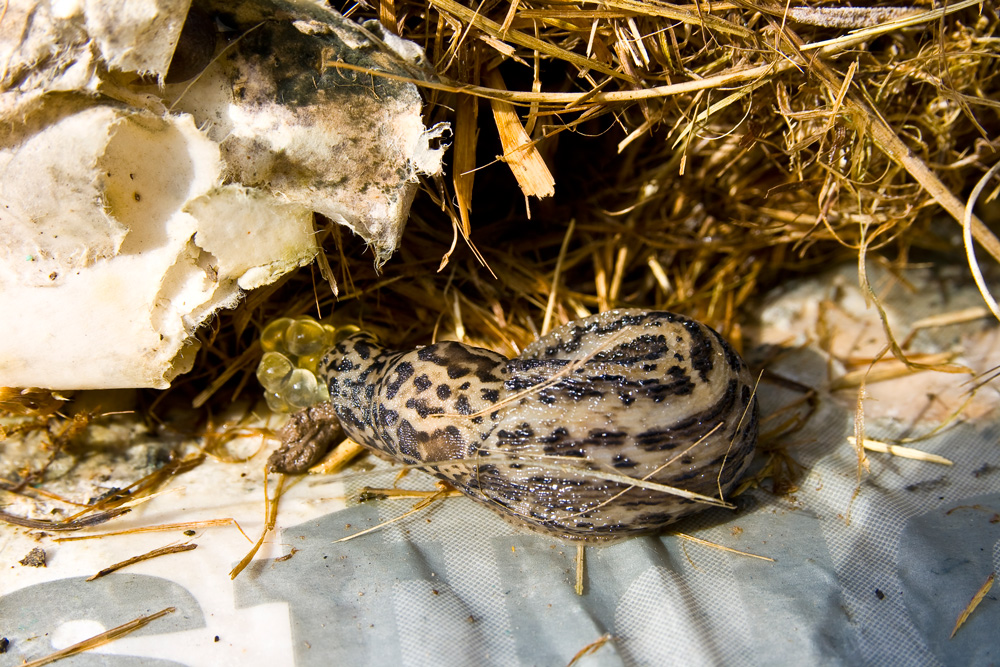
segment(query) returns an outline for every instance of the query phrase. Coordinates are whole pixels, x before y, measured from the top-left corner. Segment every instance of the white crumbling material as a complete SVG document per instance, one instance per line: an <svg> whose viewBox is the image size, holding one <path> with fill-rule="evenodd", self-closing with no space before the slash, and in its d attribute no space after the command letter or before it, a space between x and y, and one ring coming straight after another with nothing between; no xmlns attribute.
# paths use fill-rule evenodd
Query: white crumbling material
<svg viewBox="0 0 1000 667"><path fill-rule="evenodd" d="M11 129L0 138L0 309L5 315L0 341L0 386L34 386L61 389L168 386L173 377L190 369L196 347L194 332L214 311L235 305L243 292L271 282L317 255L312 216L315 211L350 227L369 243L381 264L398 245L418 175L439 172L442 150L431 146L447 128L424 128L417 87L336 68L338 61L418 77L423 56L413 45L382 33L376 23L361 28L314 2L267 2L219 3L172 1L13 0L0 27L0 122ZM197 66L187 80L177 81L180 61Z"/></svg>

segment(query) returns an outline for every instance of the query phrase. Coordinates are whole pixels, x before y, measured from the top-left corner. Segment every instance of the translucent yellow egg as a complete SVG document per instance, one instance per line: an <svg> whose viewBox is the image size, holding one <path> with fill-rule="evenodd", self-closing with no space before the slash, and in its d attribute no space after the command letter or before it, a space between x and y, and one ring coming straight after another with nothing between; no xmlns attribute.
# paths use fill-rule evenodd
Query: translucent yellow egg
<svg viewBox="0 0 1000 667"><path fill-rule="evenodd" d="M270 410L274 412L291 412L292 408L287 403L282 396L275 392L271 391L265 391L265 400Z"/></svg>
<svg viewBox="0 0 1000 667"><path fill-rule="evenodd" d="M261 385L270 392L279 391L281 386L294 369L292 361L279 352L271 351L264 354L257 368L256 375Z"/></svg>
<svg viewBox="0 0 1000 667"><path fill-rule="evenodd" d="M303 369L295 369L286 379L279 391L282 397L292 408L303 408L315 404L318 384L316 376L312 373Z"/></svg>
<svg viewBox="0 0 1000 667"><path fill-rule="evenodd" d="M285 344L291 353L298 356L315 354L323 350L328 344L325 330L319 323L310 318L298 318L288 326L285 338Z"/></svg>
<svg viewBox="0 0 1000 667"><path fill-rule="evenodd" d="M263 330L261 334L260 343L262 348L265 352L272 351L285 351L285 338L287 329L295 320L286 317L275 320L268 324Z"/></svg>
<svg viewBox="0 0 1000 667"><path fill-rule="evenodd" d="M328 386L324 383L320 382L317 386L315 404L321 403L330 402L330 396Z"/></svg>
<svg viewBox="0 0 1000 667"><path fill-rule="evenodd" d="M325 354L326 349L325 346L322 350L313 354L301 356L296 360L296 366L315 374L317 370L320 361Z"/></svg>
<svg viewBox="0 0 1000 667"><path fill-rule="evenodd" d="M333 344L359 331L355 325L334 326L326 323L321 324L311 317L305 316L298 318L281 318L267 325L262 332L261 345L265 352L257 369L257 378L265 389L265 398L269 407L275 412L289 412L330 400L328 387L316 378L319 362Z"/></svg>

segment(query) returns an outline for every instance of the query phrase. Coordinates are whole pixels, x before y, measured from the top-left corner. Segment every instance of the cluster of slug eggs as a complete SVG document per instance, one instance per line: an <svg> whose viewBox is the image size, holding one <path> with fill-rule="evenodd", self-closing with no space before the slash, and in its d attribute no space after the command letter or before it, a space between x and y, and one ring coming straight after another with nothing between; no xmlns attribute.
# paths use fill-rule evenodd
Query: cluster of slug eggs
<svg viewBox="0 0 1000 667"><path fill-rule="evenodd" d="M317 380L316 371L321 358L332 345L359 330L357 326L349 325L337 327L321 323L310 317L291 318L285 317L269 323L262 332L260 342L264 354L257 368L256 376L265 390L265 398L270 410L277 412L290 412L319 403L329 401L328 386Z"/></svg>

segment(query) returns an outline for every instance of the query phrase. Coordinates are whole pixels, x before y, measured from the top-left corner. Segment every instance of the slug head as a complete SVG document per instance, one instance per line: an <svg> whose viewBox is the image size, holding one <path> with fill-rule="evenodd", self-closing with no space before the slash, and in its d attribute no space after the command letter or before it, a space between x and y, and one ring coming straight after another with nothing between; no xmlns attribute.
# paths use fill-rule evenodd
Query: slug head
<svg viewBox="0 0 1000 667"><path fill-rule="evenodd" d="M508 361L502 354L450 341L441 342L412 350L395 351L385 349L371 335L360 333L345 339L333 347L320 363L320 375L329 388L331 405L347 435L357 442L406 464L443 462L463 459L492 429L492 421L479 413L488 409L497 401L503 385L502 374ZM430 469L440 473L438 466L430 465ZM467 471L469 466L463 463L460 470Z"/></svg>
<svg viewBox="0 0 1000 667"><path fill-rule="evenodd" d="M331 403L347 434L353 439L364 444L369 444L364 436L371 421L376 379L385 366L386 354L385 350L374 336L365 332L360 332L340 341L324 356L319 365L319 376L328 383Z"/></svg>

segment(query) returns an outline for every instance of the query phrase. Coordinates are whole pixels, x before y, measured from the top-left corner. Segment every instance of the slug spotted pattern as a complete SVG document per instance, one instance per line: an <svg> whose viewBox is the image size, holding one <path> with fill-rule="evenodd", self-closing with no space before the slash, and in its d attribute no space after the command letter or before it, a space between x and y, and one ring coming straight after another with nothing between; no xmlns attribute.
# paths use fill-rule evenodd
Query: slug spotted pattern
<svg viewBox="0 0 1000 667"><path fill-rule="evenodd" d="M319 362L319 380L328 383L331 405L347 435L356 442L407 464L416 464L517 524L570 539L605 541L653 531L707 506L693 499L628 483L625 477L669 486L707 496L728 492L749 465L757 438L757 406L746 364L716 332L696 321L668 312L618 309L570 323L539 339L515 359L455 342L443 342L410 351L387 351L370 334L358 333L336 344Z"/></svg>

